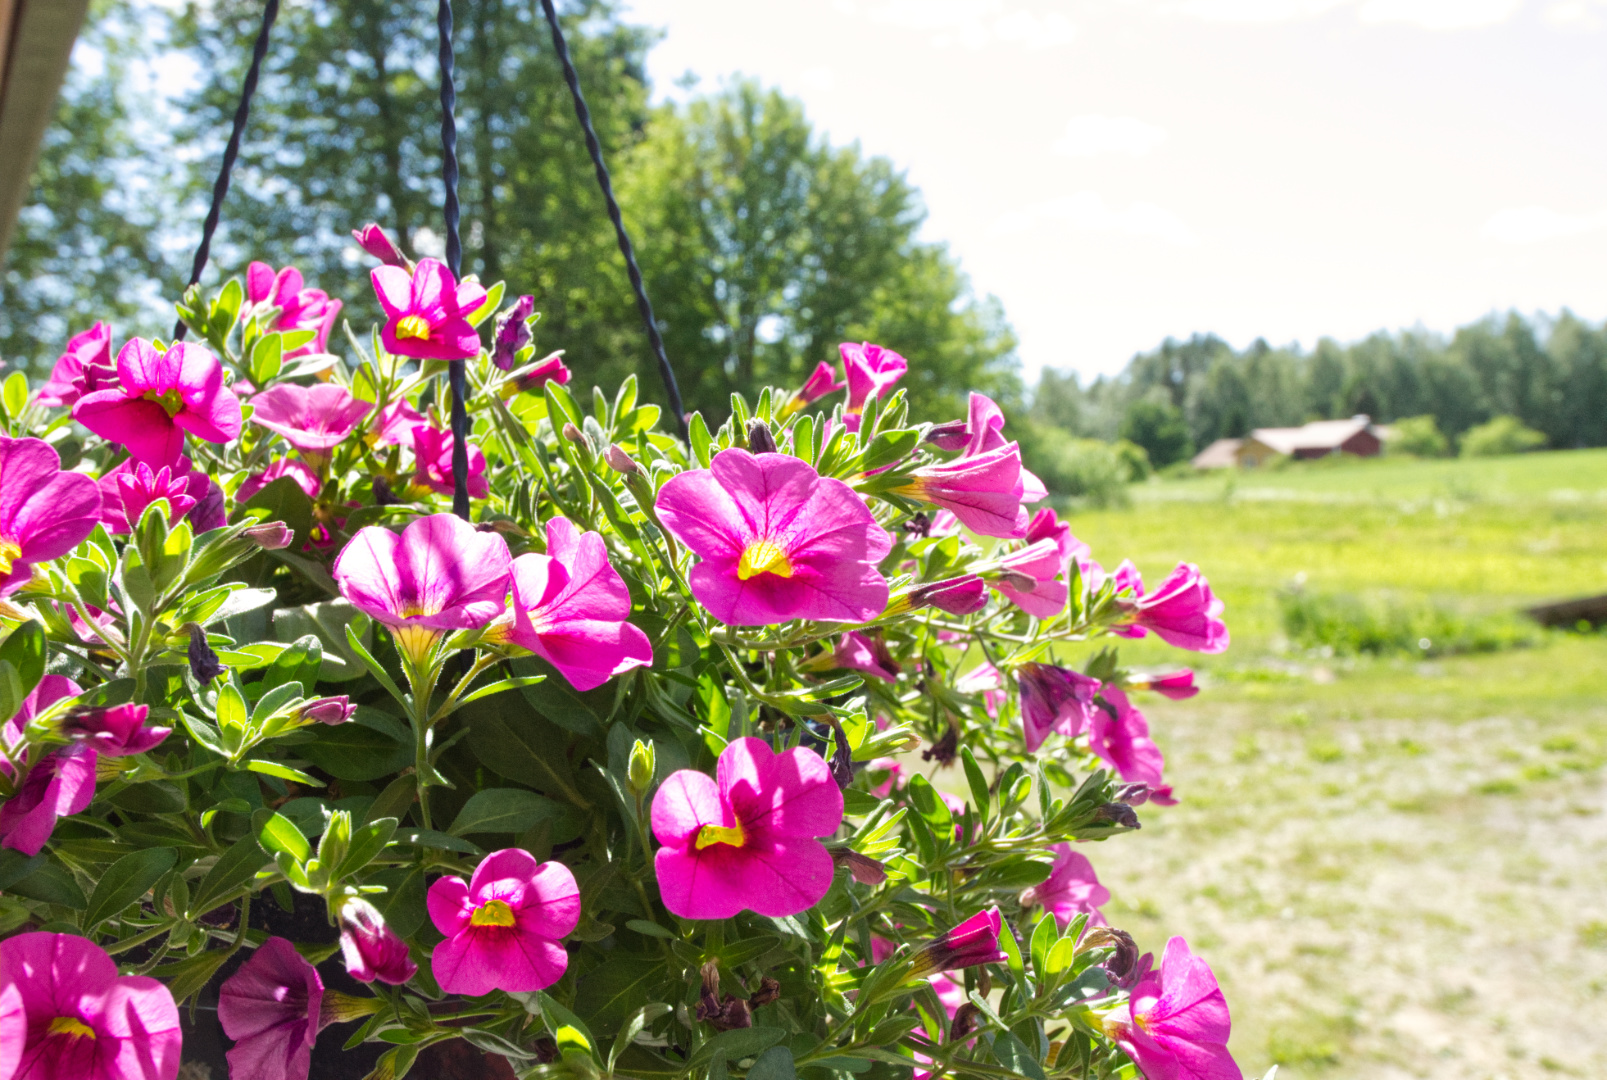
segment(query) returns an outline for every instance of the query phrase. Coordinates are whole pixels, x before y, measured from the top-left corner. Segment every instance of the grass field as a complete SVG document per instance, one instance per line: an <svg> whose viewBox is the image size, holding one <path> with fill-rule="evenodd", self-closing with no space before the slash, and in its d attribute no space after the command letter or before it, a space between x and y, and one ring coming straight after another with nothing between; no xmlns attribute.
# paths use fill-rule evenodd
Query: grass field
<svg viewBox="0 0 1607 1080"><path fill-rule="evenodd" d="M1292 645L1283 635L1278 590L1302 575L1306 590L1443 606L1476 617L1503 618L1532 601L1607 592L1607 450L1464 462L1371 461L1154 482L1136 487L1131 509L1074 514L1073 527L1108 567L1127 554L1153 583L1181 557L1198 562L1225 603L1234 646L1222 657L1188 657L1149 641L1122 650L1126 663L1196 662L1207 691L1190 702L1145 701L1183 804L1142 812L1145 833L1088 851L1115 898L1106 913L1157 953L1169 933L1184 933L1221 975L1235 1016L1234 1052L1250 1077L1279 1062L1281 1077L1607 1077L1607 636L1528 631L1530 646L1479 655L1350 657Z"/></svg>

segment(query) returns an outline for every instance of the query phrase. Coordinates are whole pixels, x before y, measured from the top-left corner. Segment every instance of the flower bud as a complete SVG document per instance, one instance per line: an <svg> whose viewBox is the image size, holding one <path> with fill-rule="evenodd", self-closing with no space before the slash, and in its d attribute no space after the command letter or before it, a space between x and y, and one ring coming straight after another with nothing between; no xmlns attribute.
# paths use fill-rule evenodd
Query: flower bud
<svg viewBox="0 0 1607 1080"><path fill-rule="evenodd" d="M926 434L925 441L945 451L955 451L962 450L968 445L970 437L968 421L956 420L933 426Z"/></svg>
<svg viewBox="0 0 1607 1080"><path fill-rule="evenodd" d="M1007 958L998 945L1003 924L999 909L995 906L978 913L935 940L911 954L910 977L918 977L936 972L1004 962Z"/></svg>
<svg viewBox="0 0 1607 1080"><path fill-rule="evenodd" d="M973 614L986 606L988 599L987 583L979 575L969 574L937 582L917 586L909 595L909 605L912 610L927 606L931 606L952 615L961 616Z"/></svg>
<svg viewBox="0 0 1607 1080"><path fill-rule="evenodd" d="M518 351L531 343L532 335L527 321L533 312L535 300L534 295L522 295L511 309L498 315L494 323L492 360L496 367L504 371L512 370Z"/></svg>
<svg viewBox="0 0 1607 1080"><path fill-rule="evenodd" d="M299 711L300 718L306 722L317 722L332 726L347 722L354 716L356 706L350 704L347 694L316 699L303 705Z"/></svg>
<svg viewBox="0 0 1607 1080"><path fill-rule="evenodd" d="M1111 802L1102 805L1095 810L1094 817L1095 821L1113 824L1120 827L1137 829L1142 827L1132 807L1122 802Z"/></svg>
<svg viewBox="0 0 1607 1080"><path fill-rule="evenodd" d="M936 760L940 766L946 766L952 763L957 755L958 747L958 730L951 724L943 736L927 749L922 751L922 761L929 761Z"/></svg>
<svg viewBox="0 0 1607 1080"><path fill-rule="evenodd" d="M411 263L399 250L379 225L370 222L360 230L354 230L352 235L363 250L386 265L402 267L412 270Z"/></svg>
<svg viewBox="0 0 1607 1080"><path fill-rule="evenodd" d="M617 444L611 444L604 456L606 462L615 472L629 476L643 475L641 468L627 452Z"/></svg>
<svg viewBox="0 0 1607 1080"><path fill-rule="evenodd" d="M645 793L651 784L655 773L656 757L655 747L651 740L645 743L638 738L633 745L628 764L628 782L633 792Z"/></svg>
<svg viewBox="0 0 1607 1080"><path fill-rule="evenodd" d="M1132 936L1125 931L1110 927L1098 927L1091 929L1082 940L1079 949L1107 946L1114 946L1114 953L1103 965L1113 980L1120 984L1134 973L1138 966L1138 949Z"/></svg>
<svg viewBox="0 0 1607 1080"><path fill-rule="evenodd" d="M289 546L294 536L293 532L284 522L272 521L252 526L244 530L242 536L263 550L279 550Z"/></svg>
<svg viewBox="0 0 1607 1080"><path fill-rule="evenodd" d="M950 1023L949 1030L949 1037L950 1041L962 1038L976 1031L980 1025L979 1021L982 1015L981 1010L973 1002L967 1001L959 1007Z"/></svg>
<svg viewBox="0 0 1607 1080"><path fill-rule="evenodd" d="M770 1004L778 1000L781 995L779 982L774 978L767 976L763 976L758 989L749 997L749 1005L755 1008Z"/></svg>
<svg viewBox="0 0 1607 1080"><path fill-rule="evenodd" d="M883 863L850 849L833 849L830 853L836 866L846 868L857 883L874 886L882 884L886 879L886 871Z"/></svg>
<svg viewBox="0 0 1607 1080"><path fill-rule="evenodd" d="M539 392L549 380L563 386L570 381L572 374L562 360L562 350L558 350L512 378L513 388L521 392Z"/></svg>
<svg viewBox="0 0 1607 1080"><path fill-rule="evenodd" d="M344 901L340 907L339 918L341 929L340 946L348 972L359 981L371 982L377 979L391 985L399 985L408 981L418 970L408 954L408 947L385 922L380 912L367 901L353 897Z"/></svg>
<svg viewBox="0 0 1607 1080"><path fill-rule="evenodd" d="M576 425L571 422L566 422L561 430L564 438L572 442L584 445L587 441L584 435Z"/></svg>
<svg viewBox="0 0 1607 1080"><path fill-rule="evenodd" d="M191 622L184 626L190 637L187 653L188 660L192 674L201 686L206 686L225 671L225 667L221 663L216 652L209 646L205 631L198 623Z"/></svg>
<svg viewBox="0 0 1607 1080"><path fill-rule="evenodd" d="M747 433L750 451L755 454L770 453L777 453L777 445L768 423L761 419L753 419L749 424Z"/></svg>

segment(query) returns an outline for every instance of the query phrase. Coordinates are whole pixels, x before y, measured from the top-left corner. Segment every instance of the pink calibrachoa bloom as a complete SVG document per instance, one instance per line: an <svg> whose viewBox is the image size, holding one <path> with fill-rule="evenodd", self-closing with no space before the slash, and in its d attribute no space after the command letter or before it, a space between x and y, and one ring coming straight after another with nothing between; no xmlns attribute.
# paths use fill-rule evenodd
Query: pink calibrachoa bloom
<svg viewBox="0 0 1607 1080"><path fill-rule="evenodd" d="M435 947L431 961L434 978L444 992L478 997L497 989L518 993L543 989L561 978L567 966L567 954L560 940L577 927L581 910L578 888L570 869L558 862L539 863L523 849L505 849L486 855L467 884L458 876L437 878L428 891L427 904L433 924L448 939Z"/></svg>
<svg viewBox="0 0 1607 1080"><path fill-rule="evenodd" d="M302 273L289 265L276 274L270 265L260 262L251 262L246 273L246 293L249 304L280 308L280 313L272 325L264 328L271 331L313 330L316 335L312 342L284 353L285 360L327 351L328 338L343 306L341 299L332 299L322 290L305 288Z"/></svg>
<svg viewBox="0 0 1607 1080"><path fill-rule="evenodd" d="M1078 913L1089 913L1089 926L1107 925L1099 907L1111 899L1110 891L1100 884L1090 861L1068 843L1060 843L1049 848L1057 855L1049 876L1042 884L1024 890L1020 898L1023 907L1038 905L1053 913L1062 931Z"/></svg>
<svg viewBox="0 0 1607 1080"><path fill-rule="evenodd" d="M398 397L389 402L380 412L377 424L372 426L366 437L375 446L401 445L412 446L414 428L428 424L428 420L403 397Z"/></svg>
<svg viewBox="0 0 1607 1080"><path fill-rule="evenodd" d="M1135 1063L1147 1080L1242 1080L1242 1073L1227 1048L1232 1023L1225 998L1208 963L1192 954L1184 938L1175 936L1168 941L1159 971L1150 973L1133 987L1128 1005L1111 1013L1102 1021L1105 1031Z"/></svg>
<svg viewBox="0 0 1607 1080"><path fill-rule="evenodd" d="M1070 669L1036 662L1022 665L1017 673L1020 692L1020 707L1025 745L1028 752L1035 752L1052 732L1072 738L1088 730L1100 712L1094 698L1101 688L1100 681Z"/></svg>
<svg viewBox="0 0 1607 1080"><path fill-rule="evenodd" d="M39 852L52 833L57 819L84 811L93 799L97 756L93 749L80 744L48 749L32 764L20 789L0 806L0 847L9 847L31 857ZM23 701L16 715L6 723L0 734L13 758L17 758L27 724L51 705L82 692L77 683L63 676L48 673ZM0 758L0 771L9 777L15 776L12 765ZM23 752L26 764L37 749Z"/></svg>
<svg viewBox="0 0 1607 1080"><path fill-rule="evenodd" d="M172 464L181 456L186 432L208 442L225 443L240 435L242 416L239 399L223 383L223 369L215 356L198 345L178 341L160 354L150 342L135 338L124 345L117 356L118 387L86 394L73 406L73 418L98 435L126 446L136 459L154 467Z"/></svg>
<svg viewBox="0 0 1607 1080"><path fill-rule="evenodd" d="M1193 671L1189 669L1181 669L1176 671L1145 676L1136 676L1128 680L1127 686L1129 689L1154 691L1172 700L1184 700L1194 697L1199 693L1199 689L1195 684Z"/></svg>
<svg viewBox="0 0 1607 1080"><path fill-rule="evenodd" d="M0 942L0 986L9 991L0 997L0 1075L9 1080L174 1080L180 1068L182 1041L178 1011L170 991L158 979L142 976L119 976L116 963L98 945L77 935L30 931Z"/></svg>
<svg viewBox="0 0 1607 1080"><path fill-rule="evenodd" d="M1109 763L1123 780L1141 782L1154 787L1161 786L1164 763L1162 752L1149 736L1148 722L1142 713L1134 707L1121 689L1111 684L1105 684L1098 689L1099 700L1091 715L1088 731L1090 750L1097 756Z"/></svg>
<svg viewBox="0 0 1607 1080"><path fill-rule="evenodd" d="M836 372L831 364L821 361L802 386L785 403L779 411L778 418L784 420L820 398L845 387L848 383L836 381ZM849 347L845 345L839 348Z"/></svg>
<svg viewBox="0 0 1607 1080"><path fill-rule="evenodd" d="M538 362L529 370L511 379L513 391L539 393L548 382L553 382L560 386L565 385L571 380L572 372L563 362L563 351L559 350L549 355Z"/></svg>
<svg viewBox="0 0 1607 1080"><path fill-rule="evenodd" d="M806 461L778 453L751 454L737 447L716 454L709 469L685 471L667 481L657 494L656 509L666 528L702 559L688 576L693 595L713 616L729 625L769 625L799 618L863 623L880 615L887 605L890 587L876 566L891 551L892 537L876 523L864 501L841 480L820 477Z"/></svg>
<svg viewBox="0 0 1607 1080"><path fill-rule="evenodd" d="M982 693L985 710L990 717L997 719L999 710L1007 700L1006 692L1003 687L1003 680L998 671L989 663L985 661L956 680L955 688L958 692L967 694Z"/></svg>
<svg viewBox="0 0 1607 1080"><path fill-rule="evenodd" d="M366 526L358 532L336 558L331 572L343 596L357 608L392 629L401 644L421 657L442 631L483 627L505 609L512 560L505 541L496 532L482 533L455 515L443 513L415 519L399 535L380 526Z"/></svg>
<svg viewBox="0 0 1607 1080"><path fill-rule="evenodd" d="M287 457L273 460L263 472L251 474L240 486L235 496L236 505L243 504L269 484L282 477L290 477L310 499L316 499L322 488L322 484L314 470L300 460Z"/></svg>
<svg viewBox="0 0 1607 1080"><path fill-rule="evenodd" d="M1025 537L1030 518L1022 503L1024 489L1019 447L1013 442L993 450L948 462L926 465L915 469L908 484L894 490L899 494L952 511L961 524L979 534L1003 538Z"/></svg>
<svg viewBox="0 0 1607 1080"><path fill-rule="evenodd" d="M870 788L870 793L880 798L884 798L902 784L903 765L895 758L885 757L872 760L865 765L865 771L870 774L885 773L885 779Z"/></svg>
<svg viewBox="0 0 1607 1080"><path fill-rule="evenodd" d="M348 695L335 695L312 700L301 706L298 711L299 718L305 721L321 723L327 726L336 726L350 721L355 715L356 706L351 703Z"/></svg>
<svg viewBox="0 0 1607 1080"><path fill-rule="evenodd" d="M368 223L360 230L353 230L352 235L365 252L387 265L411 270L412 264L400 251L380 226L374 223Z"/></svg>
<svg viewBox="0 0 1607 1080"><path fill-rule="evenodd" d="M1023 549L1007 554L1001 561L1006 576L993 586L1011 602L1036 618L1049 620L1064 610L1069 596L1069 587L1061 576L1067 564L1054 539L1046 538L1031 543Z"/></svg>
<svg viewBox="0 0 1607 1080"><path fill-rule="evenodd" d="M968 574L953 578L915 586L904 598L909 610L930 606L949 614L962 616L976 613L986 606L988 599L988 586L983 578L975 574Z"/></svg>
<svg viewBox="0 0 1607 1080"><path fill-rule="evenodd" d="M967 440L962 457L973 457L1007 445L1007 441L1002 434L1005 418L1002 411L993 400L982 394L972 391L968 401ZM1028 504L1037 503L1048 496L1047 488L1038 477L1023 467L1021 473L1023 487L1022 502Z"/></svg>
<svg viewBox="0 0 1607 1080"><path fill-rule="evenodd" d="M115 384L116 374L111 352L111 330L105 322L96 322L93 327L70 338L65 351L57 361L47 381L36 394L36 401L48 407L71 407L84 395Z"/></svg>
<svg viewBox="0 0 1607 1080"><path fill-rule="evenodd" d="M284 437L290 445L305 455L324 454L347 439L360 423L372 410L372 404L357 399L346 389L331 383L320 383L311 387L290 383L280 383L253 396L249 401L253 407L252 422Z"/></svg>
<svg viewBox="0 0 1607 1080"><path fill-rule="evenodd" d="M418 967L410 958L407 945L385 922L382 915L371 903L358 897L350 897L342 902L339 912L341 952L348 971L358 981L371 982L376 979L391 985L400 985L412 978Z"/></svg>
<svg viewBox="0 0 1607 1080"><path fill-rule="evenodd" d="M715 779L695 770L679 770L664 781L654 799L651 815L653 833L662 845L653 863L662 898L669 911L689 919L725 919L747 908L765 916L782 917L808 910L830 890L834 871L831 856L817 838L832 835L842 822L844 797L821 756L800 746L777 755L763 740L743 736L728 743L718 759Z"/></svg>
<svg viewBox="0 0 1607 1080"><path fill-rule="evenodd" d="M1060 520L1051 507L1039 511L1031 518L1025 538L1028 544L1047 539L1054 541L1056 548L1063 559L1069 561L1089 554L1090 546L1079 540L1072 534L1069 524Z"/></svg>
<svg viewBox="0 0 1607 1080"><path fill-rule="evenodd" d="M999 945L1001 934L1012 932L1004 925L999 909L995 906L979 912L911 954L911 977L993 963L1005 963L1007 958Z"/></svg>
<svg viewBox="0 0 1607 1080"><path fill-rule="evenodd" d="M32 578L32 564L66 555L94 530L101 511L101 497L94 481L81 474L62 471L57 451L40 439L0 437L0 543L0 596L16 591Z"/></svg>
<svg viewBox="0 0 1607 1080"><path fill-rule="evenodd" d="M888 682L896 681L901 669L890 653L885 642L878 638L873 639L857 631L850 631L841 638L832 655L832 660L836 667L859 671Z"/></svg>
<svg viewBox="0 0 1607 1080"><path fill-rule="evenodd" d="M512 561L512 622L506 631L509 640L552 663L576 690L586 691L637 667L651 666L653 657L651 644L645 633L628 622L632 606L627 585L610 562L602 536L594 531L580 532L567 518L555 517L547 521L547 554L527 553Z"/></svg>
<svg viewBox="0 0 1607 1080"><path fill-rule="evenodd" d="M440 494L451 495L454 491L454 479L452 466L453 440L450 432L425 424L412 428L412 440L415 459L415 481ZM474 498L486 498L489 494L489 482L486 475L486 459L478 446L469 443L467 447L468 466L467 487L469 495Z"/></svg>
<svg viewBox="0 0 1607 1080"><path fill-rule="evenodd" d="M173 731L170 726L145 726L150 708L143 704L126 704L118 706L78 709L69 712L61 719L60 732L103 756L122 757L148 752L161 743ZM68 681L75 694L79 691Z"/></svg>
<svg viewBox="0 0 1607 1080"><path fill-rule="evenodd" d="M477 331L467 318L485 303L487 291L476 282L457 282L446 265L433 258L420 259L412 273L397 266L381 266L370 272L376 293L388 319L380 333L385 350L395 355L424 359L457 360L478 356L482 344Z"/></svg>
<svg viewBox="0 0 1607 1080"><path fill-rule="evenodd" d="M317 971L285 938L269 937L219 990L218 1016L226 1035L237 1042L227 1055L231 1077L240 1080L307 1080L312 1049L318 1033L327 1022L323 1015L325 988Z"/></svg>
<svg viewBox="0 0 1607 1080"><path fill-rule="evenodd" d="M908 366L906 360L894 351L872 343L853 344L844 342L839 345L849 395L847 411L852 414L861 412L870 397L879 397L883 391L889 389L906 373Z"/></svg>
<svg viewBox="0 0 1607 1080"><path fill-rule="evenodd" d="M176 464L155 469L130 457L108 472L98 482L101 499L101 521L113 535L127 534L139 520L147 506L159 499L165 499L169 506L169 524L188 518L197 533L225 524L221 492L206 474L196 470L188 457L181 456Z"/></svg>
<svg viewBox="0 0 1607 1080"><path fill-rule="evenodd" d="M1145 631L1153 631L1167 643L1177 647L1205 653L1221 653L1229 647L1229 631L1221 617L1225 604L1212 593L1209 584L1195 564L1180 563L1154 592L1146 594L1139 579L1136 584L1134 600L1118 600L1118 604L1127 614L1129 636L1142 637Z"/></svg>

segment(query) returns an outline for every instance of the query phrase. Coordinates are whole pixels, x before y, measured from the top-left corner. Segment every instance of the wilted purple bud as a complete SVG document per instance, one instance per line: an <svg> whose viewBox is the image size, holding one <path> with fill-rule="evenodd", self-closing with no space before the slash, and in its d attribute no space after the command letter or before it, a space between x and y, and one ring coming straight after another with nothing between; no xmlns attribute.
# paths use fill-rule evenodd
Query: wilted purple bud
<svg viewBox="0 0 1607 1080"><path fill-rule="evenodd" d="M216 653L209 645L205 631L200 625L192 622L185 626L191 640L186 651L191 671L198 683L204 687L224 672L225 668L221 663Z"/></svg>
<svg viewBox="0 0 1607 1080"><path fill-rule="evenodd" d="M748 433L749 448L752 453L756 454L777 452L777 445L768 423L761 419L753 419L748 426Z"/></svg>
<svg viewBox="0 0 1607 1080"><path fill-rule="evenodd" d="M627 476L641 475L642 471L640 467L628 453L617 444L611 444L603 456L606 462L614 471Z"/></svg>
<svg viewBox="0 0 1607 1080"><path fill-rule="evenodd" d="M1096 821L1109 823L1122 827L1136 829L1142 827L1132 807L1125 803L1119 802L1110 802L1102 805L1095 810L1094 817Z"/></svg>
<svg viewBox="0 0 1607 1080"><path fill-rule="evenodd" d="M749 1001L736 998L729 994L721 996L719 992L720 982L717 960L710 960L700 968L701 992L695 1012L696 1020L707 1022L718 1031L725 1031L752 1026L751 1011Z"/></svg>
<svg viewBox="0 0 1607 1080"><path fill-rule="evenodd" d="M993 963L1003 963L1007 958L998 945L1003 924L999 909L995 906L978 913L945 934L911 954L911 977Z"/></svg>
<svg viewBox="0 0 1607 1080"><path fill-rule="evenodd" d="M492 359L494 364L503 371L511 370L520 350L531 343L532 335L527 322L534 310L535 299L532 294L519 297L511 309L498 315L494 324Z"/></svg>
<svg viewBox="0 0 1607 1080"><path fill-rule="evenodd" d="M1084 948L1114 946L1114 952L1103 966L1114 981L1121 985L1129 985L1124 981L1135 973L1139 965L1138 949L1132 936L1125 931L1110 927L1098 927L1090 930L1081 943Z"/></svg>
<svg viewBox="0 0 1607 1080"><path fill-rule="evenodd" d="M348 972L359 981L371 982L376 979L391 985L399 985L408 981L417 971L417 966L409 957L407 945L385 922L380 912L371 904L359 898L349 898L340 907L340 946Z"/></svg>
<svg viewBox="0 0 1607 1080"><path fill-rule="evenodd" d="M390 239L379 225L370 222L359 230L354 230L352 236L365 251L386 265L411 268L411 264Z"/></svg>
<svg viewBox="0 0 1607 1080"><path fill-rule="evenodd" d="M749 1005L755 1008L770 1004L778 1000L781 995L779 981L769 976L763 976L758 989L749 997Z"/></svg>
<svg viewBox="0 0 1607 1080"><path fill-rule="evenodd" d="M965 449L970 440L969 423L964 420L957 420L933 426L925 437L925 441L932 444L945 451L956 451Z"/></svg>
<svg viewBox="0 0 1607 1080"><path fill-rule="evenodd" d="M986 582L978 575L971 574L918 586L909 595L911 610L931 606L952 615L961 616L973 614L985 607L988 601L988 588Z"/></svg>
<svg viewBox="0 0 1607 1080"><path fill-rule="evenodd" d="M285 523L274 521L252 526L244 530L241 535L264 550L279 550L289 546L295 534Z"/></svg>
<svg viewBox="0 0 1607 1080"><path fill-rule="evenodd" d="M950 1041L962 1038L976 1031L980 1025L979 1021L982 1015L980 1008L970 1001L966 1001L959 1008L950 1022L949 1031L949 1037Z"/></svg>
<svg viewBox="0 0 1607 1080"><path fill-rule="evenodd" d="M403 500L396 496L388 481L382 476L375 476L372 483L375 505L383 507L403 504Z"/></svg>
<svg viewBox="0 0 1607 1080"><path fill-rule="evenodd" d="M957 755L958 745L958 730L951 724L945 734L927 749L922 751L922 760L927 761L936 760L940 766L951 765Z"/></svg>
<svg viewBox="0 0 1607 1080"><path fill-rule="evenodd" d="M356 707L351 704L347 695L330 696L309 701L301 707L299 714L304 721L314 721L332 726L347 722L354 716Z"/></svg>

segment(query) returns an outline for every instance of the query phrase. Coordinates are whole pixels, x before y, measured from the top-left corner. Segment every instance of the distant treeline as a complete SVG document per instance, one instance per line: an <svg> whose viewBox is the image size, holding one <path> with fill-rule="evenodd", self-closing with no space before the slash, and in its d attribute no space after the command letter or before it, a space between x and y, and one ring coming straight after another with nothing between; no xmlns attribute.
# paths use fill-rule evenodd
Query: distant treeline
<svg viewBox="0 0 1607 1080"><path fill-rule="evenodd" d="M1347 346L1325 338L1309 353L1296 347L1274 348L1261 339L1239 352L1214 335L1197 335L1184 342L1169 339L1155 351L1135 356L1121 374L1081 386L1075 374L1044 370L1034 396L1031 415L1036 422L1082 437L1106 440L1125 438L1146 448L1156 468L1181 460L1218 438L1243 436L1256 427L1286 426L1364 413L1382 422L1429 415L1452 443L1472 428L1499 416L1511 416L1544 435L1551 449L1607 445L1607 330L1564 311L1556 319L1493 315L1445 337L1419 330L1376 334Z"/></svg>

